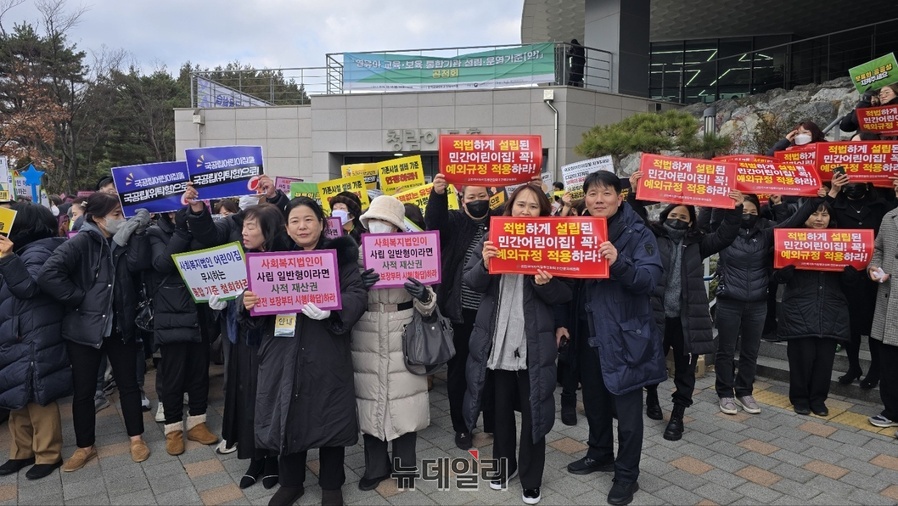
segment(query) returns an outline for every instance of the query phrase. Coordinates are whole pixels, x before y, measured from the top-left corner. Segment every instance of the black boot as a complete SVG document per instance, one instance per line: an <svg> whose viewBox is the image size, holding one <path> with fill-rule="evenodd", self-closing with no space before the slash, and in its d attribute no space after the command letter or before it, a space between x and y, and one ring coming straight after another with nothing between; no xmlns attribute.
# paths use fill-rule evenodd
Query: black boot
<svg viewBox="0 0 898 506"><path fill-rule="evenodd" d="M653 420L663 420L663 413L658 399L657 388L648 388L646 396L646 415Z"/></svg>
<svg viewBox="0 0 898 506"><path fill-rule="evenodd" d="M846 373L838 378L839 383L843 385L848 385L852 383L857 379L861 377L863 373L860 367L858 365L855 369L852 365Z"/></svg>
<svg viewBox="0 0 898 506"><path fill-rule="evenodd" d="M281 486L270 499L268 505L271 506L292 506L304 493L304 486L292 487Z"/></svg>
<svg viewBox="0 0 898 506"><path fill-rule="evenodd" d="M684 429L683 416L684 415L685 407L681 405L674 405L674 407L670 417L670 420L664 432L663 437L665 440L674 441L681 440Z"/></svg>
<svg viewBox="0 0 898 506"><path fill-rule="evenodd" d="M254 484L263 475L265 459L252 459L248 469L239 482L239 488L245 489Z"/></svg>
<svg viewBox="0 0 898 506"><path fill-rule="evenodd" d="M322 506L343 506L343 502L342 489L330 490L326 490L322 489Z"/></svg>
<svg viewBox="0 0 898 506"><path fill-rule="evenodd" d="M269 456L265 458L264 469L264 473L262 479L262 483L265 489L270 489L278 484L279 476L278 456Z"/></svg>
<svg viewBox="0 0 898 506"><path fill-rule="evenodd" d="M561 394L561 420L565 425L572 426L577 425L576 394Z"/></svg>

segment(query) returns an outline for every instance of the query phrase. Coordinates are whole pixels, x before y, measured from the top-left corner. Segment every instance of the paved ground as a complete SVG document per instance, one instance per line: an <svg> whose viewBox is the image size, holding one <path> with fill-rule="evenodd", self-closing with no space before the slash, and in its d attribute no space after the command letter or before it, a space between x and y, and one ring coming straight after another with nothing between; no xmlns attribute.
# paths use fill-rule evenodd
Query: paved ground
<svg viewBox="0 0 898 506"><path fill-rule="evenodd" d="M876 430L865 421L868 416L877 413L877 405L835 397L828 402L831 414L827 419L794 415L786 397L786 385L780 382L758 383L756 396L764 411L759 415L723 415L717 408L712 375L698 380L695 404L689 411L684 439L673 444L660 437L666 423L647 420L640 487L633 504L895 504L898 500L898 441L893 437L895 429ZM174 458L165 453L162 426L153 422L153 412L145 414L146 438L153 454L144 464L132 463L117 403L98 414L97 441L100 458L78 472L52 475L35 483L25 479L24 473L0 478L0 504L266 504L274 490L266 490L259 484L241 491L236 484L247 466L233 454L220 456L211 448L188 442L186 454ZM541 504L603 504L611 483L610 475L573 476L564 471L567 463L585 455L586 419L580 415L578 426L568 427L558 422L549 436ZM484 483L477 491L438 490L435 482L420 483L416 491L399 491L392 481L384 482L376 491L360 492L356 486L364 465L361 445L347 450L347 481L343 494L348 504L521 504L520 484L513 479L507 491L493 491ZM444 382L438 379L431 394L432 425L418 436L419 458L468 457L454 446ZM214 367L209 418L213 430L220 429L222 404L220 367ZM316 452L310 452L309 475L300 504L320 504ZM66 459L75 450L70 403L62 404ZM491 452L491 437L476 433L475 444L488 456ZM0 430L0 448L8 448L9 434L5 427ZM147 392L153 392L154 371L147 373ZM661 400L667 417L670 401Z"/></svg>

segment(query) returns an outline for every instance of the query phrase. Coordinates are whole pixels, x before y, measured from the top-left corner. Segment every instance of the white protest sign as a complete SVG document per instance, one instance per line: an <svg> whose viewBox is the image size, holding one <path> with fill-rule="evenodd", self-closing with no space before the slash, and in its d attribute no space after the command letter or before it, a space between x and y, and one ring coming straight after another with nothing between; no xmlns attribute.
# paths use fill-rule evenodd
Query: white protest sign
<svg viewBox="0 0 898 506"><path fill-rule="evenodd" d="M201 250L171 255L193 298L196 303L208 302L211 296L215 295L224 300L234 299L247 288L247 270L243 248L239 242L233 242L221 246Z"/></svg>
<svg viewBox="0 0 898 506"><path fill-rule="evenodd" d="M590 173L602 170L614 172L613 158L609 155L565 165L561 167L562 176L565 187L565 191L570 192L572 199L578 199L583 198L584 194L582 189L584 180Z"/></svg>

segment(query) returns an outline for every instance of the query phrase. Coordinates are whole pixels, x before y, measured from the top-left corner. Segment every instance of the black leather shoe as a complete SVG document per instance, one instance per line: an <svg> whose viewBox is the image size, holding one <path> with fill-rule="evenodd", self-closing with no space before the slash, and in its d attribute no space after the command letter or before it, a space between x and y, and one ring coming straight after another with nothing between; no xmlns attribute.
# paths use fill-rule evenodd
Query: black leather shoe
<svg viewBox="0 0 898 506"><path fill-rule="evenodd" d="M11 459L4 463L0 468L0 476L4 476L16 473L20 470L30 465L34 464L36 458L32 458L26 459Z"/></svg>
<svg viewBox="0 0 898 506"><path fill-rule="evenodd" d="M828 408L824 405L823 406L810 408L812 409L811 410L816 416L823 417L827 417L829 414Z"/></svg>
<svg viewBox="0 0 898 506"><path fill-rule="evenodd" d="M563 395L561 397L561 420L564 425L573 426L577 425L576 395Z"/></svg>
<svg viewBox="0 0 898 506"><path fill-rule="evenodd" d="M846 374L839 377L838 380L840 384L844 385L848 385L852 384L855 380L860 378L862 374L862 370L858 369L850 369Z"/></svg>
<svg viewBox="0 0 898 506"><path fill-rule="evenodd" d="M472 441L470 433L462 432L458 432L455 437L455 441L456 445L459 449L467 451L472 448Z"/></svg>
<svg viewBox="0 0 898 506"><path fill-rule="evenodd" d="M876 387L879 382L878 378L876 379L870 379L868 375L868 377L861 381L860 384L861 389L866 390L870 390Z"/></svg>
<svg viewBox="0 0 898 506"><path fill-rule="evenodd" d="M47 477L56 469L62 466L63 462L61 458L59 461L53 464L37 464L27 471L25 477L30 480L35 480Z"/></svg>
<svg viewBox="0 0 898 506"><path fill-rule="evenodd" d="M382 477L374 478L363 478L359 481L358 486L359 490L364 491L368 491L373 490L377 488L381 482L389 478L391 476L387 475Z"/></svg>
<svg viewBox="0 0 898 506"><path fill-rule="evenodd" d="M639 490L638 482L621 482L616 480L615 479L607 498L608 503L616 506L629 504L633 499L634 493Z"/></svg>
<svg viewBox="0 0 898 506"><path fill-rule="evenodd" d="M571 463L567 466L567 470L572 474L581 475L586 475L595 472L614 472L614 462L613 458L606 461L598 461L588 457L585 457Z"/></svg>
<svg viewBox="0 0 898 506"><path fill-rule="evenodd" d="M268 505L271 506L292 506L304 493L304 486L296 487L289 487L281 486L270 499Z"/></svg>
<svg viewBox="0 0 898 506"><path fill-rule="evenodd" d="M810 409L806 406L793 406L794 411L796 414L803 415L808 415L811 413Z"/></svg>
<svg viewBox="0 0 898 506"><path fill-rule="evenodd" d="M679 405L675 405L668 424L663 434L663 439L671 441L677 441L681 439L684 431L683 415L686 407Z"/></svg>

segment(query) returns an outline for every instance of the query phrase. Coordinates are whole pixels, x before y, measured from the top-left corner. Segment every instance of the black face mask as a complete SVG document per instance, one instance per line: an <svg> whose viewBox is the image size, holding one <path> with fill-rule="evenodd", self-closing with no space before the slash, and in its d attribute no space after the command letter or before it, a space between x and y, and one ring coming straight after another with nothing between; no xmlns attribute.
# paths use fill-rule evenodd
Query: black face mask
<svg viewBox="0 0 898 506"><path fill-rule="evenodd" d="M867 192L867 185L859 184L857 185L850 185L846 186L843 190L848 198L852 200L859 200L865 197Z"/></svg>
<svg viewBox="0 0 898 506"><path fill-rule="evenodd" d="M686 230L690 224L684 221L677 219L668 219L663 223L669 228L675 230Z"/></svg>
<svg viewBox="0 0 898 506"><path fill-rule="evenodd" d="M470 216L476 219L484 218L489 212L489 201L485 200L475 200L477 201L466 202L465 207Z"/></svg>
<svg viewBox="0 0 898 506"><path fill-rule="evenodd" d="M759 217L758 215L750 214L743 214L741 220L741 227L746 229L750 229L754 228L758 221Z"/></svg>

